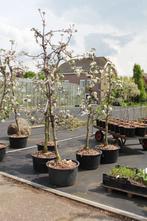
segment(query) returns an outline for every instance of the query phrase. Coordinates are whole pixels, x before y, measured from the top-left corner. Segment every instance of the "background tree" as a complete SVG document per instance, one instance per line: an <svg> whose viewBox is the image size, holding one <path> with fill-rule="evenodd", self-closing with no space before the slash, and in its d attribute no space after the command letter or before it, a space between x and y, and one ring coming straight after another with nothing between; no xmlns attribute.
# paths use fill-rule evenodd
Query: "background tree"
<svg viewBox="0 0 147 221"><path fill-rule="evenodd" d="M32 79L33 78L36 76L36 73L32 71L28 71L24 73L23 77L26 78Z"/></svg>
<svg viewBox="0 0 147 221"><path fill-rule="evenodd" d="M123 77L121 78L122 82L122 95L124 102L128 102L126 103L132 102L134 101L136 97L140 95L140 90L139 90L137 85L131 77Z"/></svg>
<svg viewBox="0 0 147 221"><path fill-rule="evenodd" d="M143 74L143 70L142 70L140 65L138 64L134 64L133 71L133 77L134 81L137 85L139 90L140 90L140 95L138 96L138 100L141 101L145 101L146 99L145 84L144 85Z"/></svg>

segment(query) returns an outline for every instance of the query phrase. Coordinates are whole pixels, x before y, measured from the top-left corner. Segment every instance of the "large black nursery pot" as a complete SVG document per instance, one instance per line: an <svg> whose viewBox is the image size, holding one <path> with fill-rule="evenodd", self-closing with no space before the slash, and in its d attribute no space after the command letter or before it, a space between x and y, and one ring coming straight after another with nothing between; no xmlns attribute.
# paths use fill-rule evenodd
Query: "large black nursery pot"
<svg viewBox="0 0 147 221"><path fill-rule="evenodd" d="M33 166L34 171L40 173L47 173L48 171L48 167L47 169L46 163L51 160L55 160L56 158L55 154L53 154L48 157L47 156L45 157L41 157L36 155L38 154L32 154Z"/></svg>
<svg viewBox="0 0 147 221"><path fill-rule="evenodd" d="M5 156L6 150L7 145L3 143L0 143L0 161L2 161L4 157Z"/></svg>
<svg viewBox="0 0 147 221"><path fill-rule="evenodd" d="M102 151L98 150L97 153L98 154L92 155L83 155L79 153L78 152L77 150L76 154L76 158L79 162L80 163L79 168L85 170L92 170L97 169L100 164L100 162Z"/></svg>
<svg viewBox="0 0 147 221"><path fill-rule="evenodd" d="M51 161L46 163L46 165L48 169L49 179L49 183L54 186L64 187L73 185L75 183L78 171L79 162L75 160L71 160L76 163L76 166L73 168L56 168L52 167L50 163Z"/></svg>
<svg viewBox="0 0 147 221"><path fill-rule="evenodd" d="M102 152L101 159L101 164L109 164L117 162L119 154L119 150L120 148L116 146L115 149L110 149L112 148L108 149L108 148L106 149L102 148L102 149L100 148Z"/></svg>
<svg viewBox="0 0 147 221"><path fill-rule="evenodd" d="M13 135L9 136L9 138L10 148L14 148L18 149L21 148L25 148L27 144L28 136L16 136Z"/></svg>

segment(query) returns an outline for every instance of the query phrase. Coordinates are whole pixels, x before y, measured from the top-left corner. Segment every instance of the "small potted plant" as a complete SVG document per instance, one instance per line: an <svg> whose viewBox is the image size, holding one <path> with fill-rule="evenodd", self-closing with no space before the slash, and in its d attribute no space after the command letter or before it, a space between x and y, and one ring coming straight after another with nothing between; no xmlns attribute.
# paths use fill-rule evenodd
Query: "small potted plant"
<svg viewBox="0 0 147 221"><path fill-rule="evenodd" d="M121 87L121 83L120 79L117 79L113 71L114 69L113 65L110 61L109 64L108 69L104 71L103 77L105 78L105 82L107 82L105 86L105 90L103 92L104 95L101 104L102 111L104 115L105 121L105 128L104 143L99 145L98 147L102 152L101 159L101 163L112 163L116 162L119 154L119 147L113 144L109 144L108 139L108 126L111 110L112 112L112 105L114 97L114 89L115 91L117 87Z"/></svg>
<svg viewBox="0 0 147 221"><path fill-rule="evenodd" d="M41 48L40 56L37 56L41 62L38 66L44 74L44 80L41 82L44 87L44 91L46 98L46 105L44 114L45 118L45 142L42 151L37 151L36 153L32 154L33 160L34 169L40 172L43 170L45 173L48 169L49 177L49 181L51 185L62 186L68 186L74 184L79 164L76 160L65 159L61 159L61 157L58 150L56 132L56 118L55 111L57 100L56 88L61 85L61 80L63 76L59 71L59 66L65 61L72 58L72 53L68 49L69 44L73 33L73 27L66 29L46 31L46 24L45 13L39 9L39 11L42 21L42 31L38 31L37 29L33 28L33 30L36 41ZM55 151L53 152L47 150L48 139L49 127L47 126L49 121L52 129L52 134ZM41 165L41 171L39 168Z"/></svg>
<svg viewBox="0 0 147 221"><path fill-rule="evenodd" d="M84 101L82 105L82 107L83 113L87 114L87 122L86 133L85 146L81 149L76 152L76 157L77 159L80 163L80 168L83 169L91 170L93 169L97 169L100 163L101 151L93 148L90 148L89 140L90 136L90 124L92 121L95 110L94 109L96 108L94 108L98 101L98 95L96 91L94 91L94 86L98 83L99 79L100 71L95 61L95 57L93 53L89 59L91 60L90 62L89 69L90 70L86 71L86 75L88 76L89 80L87 87L88 96L87 97Z"/></svg>

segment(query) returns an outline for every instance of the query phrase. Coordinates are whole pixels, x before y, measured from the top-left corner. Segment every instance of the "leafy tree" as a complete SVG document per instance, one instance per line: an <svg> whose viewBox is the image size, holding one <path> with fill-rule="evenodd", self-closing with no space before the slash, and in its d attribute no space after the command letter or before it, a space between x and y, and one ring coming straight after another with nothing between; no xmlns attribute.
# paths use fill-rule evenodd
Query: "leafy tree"
<svg viewBox="0 0 147 221"><path fill-rule="evenodd" d="M28 71L24 73L24 78L28 78L31 79L35 77L36 75L36 73L32 71Z"/></svg>
<svg viewBox="0 0 147 221"><path fill-rule="evenodd" d="M138 88L137 84L135 84L134 79L133 79L130 77L123 77L121 78L122 80L122 96L124 101L127 102L135 100L136 97L140 95L140 90Z"/></svg>
<svg viewBox="0 0 147 221"><path fill-rule="evenodd" d="M138 64L134 64L133 71L133 77L134 81L137 85L139 90L140 90L140 95L138 96L138 100L140 101L144 101L146 98L145 86L143 78L143 70L142 70L140 65Z"/></svg>

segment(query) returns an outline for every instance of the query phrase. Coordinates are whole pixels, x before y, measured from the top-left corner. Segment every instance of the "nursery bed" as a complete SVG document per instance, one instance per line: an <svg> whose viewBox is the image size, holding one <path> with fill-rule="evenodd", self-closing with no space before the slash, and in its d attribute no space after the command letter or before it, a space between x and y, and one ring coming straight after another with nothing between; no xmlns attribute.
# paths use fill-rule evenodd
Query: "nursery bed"
<svg viewBox="0 0 147 221"><path fill-rule="evenodd" d="M140 216L146 217L147 215L146 198L141 197L141 198L134 197L134 198L128 200L128 198L120 193L108 194L101 185L102 181L102 174L108 172L116 164L111 164L107 165L100 165L98 169L90 171L79 171L76 184L70 187L54 188L60 191L67 193L92 201L94 203L101 203L107 206L110 206L114 208L121 209L127 212L134 213ZM37 129L34 129L32 135L29 139L28 145L34 145L34 146L26 148L22 150L16 150L16 152L8 152L3 160L0 164L0 170L7 173L44 186L53 188L49 185L48 174L38 174L33 171L31 155L37 148L35 145L43 136L43 131L42 127ZM75 154L78 149L84 144L84 136L85 132L83 128L79 128L74 131L58 131L59 145L59 149L62 153L62 158L70 158L75 159ZM134 144L137 143L135 139L130 139L123 153L120 153L120 156L117 162L122 165L128 165L132 167L145 168L146 164L147 152L143 151L138 141L138 145ZM93 136L90 142L92 146L98 145Z"/></svg>

